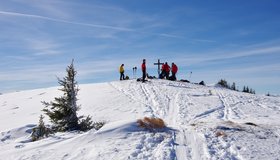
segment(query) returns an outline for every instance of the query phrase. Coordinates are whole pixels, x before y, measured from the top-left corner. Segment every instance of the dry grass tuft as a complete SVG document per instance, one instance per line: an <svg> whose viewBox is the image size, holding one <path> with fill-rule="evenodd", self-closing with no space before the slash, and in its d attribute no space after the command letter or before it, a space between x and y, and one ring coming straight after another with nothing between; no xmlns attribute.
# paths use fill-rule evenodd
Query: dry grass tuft
<svg viewBox="0 0 280 160"><path fill-rule="evenodd" d="M166 126L163 120L159 118L152 118L144 117L144 119L141 119L137 120L137 123L139 127L149 129L161 129L166 127Z"/></svg>
<svg viewBox="0 0 280 160"><path fill-rule="evenodd" d="M222 131L218 131L215 133L216 137L227 137L226 133Z"/></svg>

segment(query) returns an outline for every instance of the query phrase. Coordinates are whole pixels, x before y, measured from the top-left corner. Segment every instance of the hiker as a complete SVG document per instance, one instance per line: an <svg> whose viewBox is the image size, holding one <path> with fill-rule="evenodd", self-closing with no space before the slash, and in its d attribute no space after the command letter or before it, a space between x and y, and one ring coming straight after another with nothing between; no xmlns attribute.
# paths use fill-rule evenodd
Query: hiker
<svg viewBox="0 0 280 160"><path fill-rule="evenodd" d="M173 62L171 68L172 76L170 77L170 81L171 80L175 81L176 79L176 74L178 70L178 68L176 64L174 63Z"/></svg>
<svg viewBox="0 0 280 160"><path fill-rule="evenodd" d="M164 78L169 79L170 69L170 67L166 61L165 64L163 66L163 74L164 72L163 78L166 77Z"/></svg>
<svg viewBox="0 0 280 160"><path fill-rule="evenodd" d="M159 76L160 79L163 79L165 76L166 75L165 72L164 67L165 69L165 64L163 63L162 65L161 72Z"/></svg>
<svg viewBox="0 0 280 160"><path fill-rule="evenodd" d="M142 68L142 82L145 82L146 74L146 61L144 58L143 61L141 68Z"/></svg>
<svg viewBox="0 0 280 160"><path fill-rule="evenodd" d="M122 64L119 69L120 75L120 80L125 80L124 71L124 64Z"/></svg>

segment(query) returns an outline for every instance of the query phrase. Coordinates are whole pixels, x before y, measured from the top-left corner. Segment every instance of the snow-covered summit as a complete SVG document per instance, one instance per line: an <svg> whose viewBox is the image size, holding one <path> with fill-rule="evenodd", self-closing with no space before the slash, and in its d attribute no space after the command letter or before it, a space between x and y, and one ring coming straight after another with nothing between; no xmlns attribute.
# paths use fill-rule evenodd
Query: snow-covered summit
<svg viewBox="0 0 280 160"><path fill-rule="evenodd" d="M84 84L79 86L80 90L78 96L81 109L77 114L84 115L91 115L94 121L107 121L106 125L98 131L93 130L83 133L72 132L68 133L58 133L40 141L30 142L30 134L33 127L37 124L43 108L41 101L51 101L62 94L57 87L17 92L0 95L0 159L73 159L160 159L183 159L280 159L280 98L255 95L233 91L221 88L204 86L181 82L174 82L163 80L154 80L144 83L130 80L126 81L94 84ZM136 120L145 116L162 118L168 126L165 130L158 132L151 132L138 127Z"/></svg>

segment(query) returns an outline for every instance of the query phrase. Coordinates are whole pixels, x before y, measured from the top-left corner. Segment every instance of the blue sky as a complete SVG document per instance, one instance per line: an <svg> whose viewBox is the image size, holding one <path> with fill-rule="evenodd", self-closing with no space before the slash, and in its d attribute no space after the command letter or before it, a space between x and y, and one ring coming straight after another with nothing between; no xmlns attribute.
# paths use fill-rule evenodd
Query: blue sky
<svg viewBox="0 0 280 160"><path fill-rule="evenodd" d="M231 83L235 82L240 89L245 85L255 89L257 93L261 94L269 92L275 94L280 94L280 13L279 8L280 4L279 0L258 0L252 1L236 0L232 1L212 0L193 0L189 1L181 0L172 1L150 0L133 1L129 0L104 0L100 1L90 0L79 1L75 0L50 0L46 1L30 0L2 0L0 4L0 86L0 93L54 86L58 85L56 76L61 77L65 76L65 67L70 64L72 58L76 59L75 64L78 74L77 79L80 84L89 83L114 81L119 79L118 68L120 64L125 63L126 74L132 77L132 68L136 65L139 69L143 58L147 59L148 74L157 75L157 68L153 63L160 59L165 62L174 62L179 66L178 79L190 79L193 83L203 80L208 84L213 84L222 78ZM140 69L137 76L141 76Z"/></svg>

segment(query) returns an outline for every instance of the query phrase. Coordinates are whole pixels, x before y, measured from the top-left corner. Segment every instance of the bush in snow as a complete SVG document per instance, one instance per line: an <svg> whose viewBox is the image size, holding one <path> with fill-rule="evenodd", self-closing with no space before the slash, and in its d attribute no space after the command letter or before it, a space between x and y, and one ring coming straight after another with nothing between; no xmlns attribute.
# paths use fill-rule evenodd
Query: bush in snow
<svg viewBox="0 0 280 160"><path fill-rule="evenodd" d="M81 119L79 125L80 125L80 129L81 131L85 131L89 130L93 128L96 130L98 130L105 125L106 122L105 121L97 122L92 122L91 118L92 117L88 116L84 119Z"/></svg>
<svg viewBox="0 0 280 160"><path fill-rule="evenodd" d="M227 88L229 88L229 85L227 81L222 79L216 84L218 84L222 87Z"/></svg>
<svg viewBox="0 0 280 160"><path fill-rule="evenodd" d="M144 117L144 119L141 119L137 120L137 123L139 127L148 129L152 130L157 129L161 129L166 127L166 126L163 120L159 118L152 118Z"/></svg>
<svg viewBox="0 0 280 160"><path fill-rule="evenodd" d="M48 135L52 133L51 129L46 127L43 120L44 117L41 115L40 117L38 126L32 129L32 132L31 137L32 141L36 141L45 137L46 137L50 136Z"/></svg>
<svg viewBox="0 0 280 160"><path fill-rule="evenodd" d="M97 130L98 130L105 125L106 122L104 121L100 121L102 122L94 122L93 124L93 128Z"/></svg>
<svg viewBox="0 0 280 160"><path fill-rule="evenodd" d="M77 86L77 81L76 83L75 77L77 73L74 68L73 59L72 62L70 66L68 66L66 70L67 74L63 79L58 79L58 83L64 88L60 89L63 93L63 96L59 97L56 97L53 102L42 102L45 107L44 111L46 115L48 115L51 121L54 125L54 129L57 131L65 131L80 130L84 131L93 128L91 119L89 116L85 119L81 119L83 118L83 116L79 117L77 116L77 112L80 108L77 104L77 94L79 90Z"/></svg>

